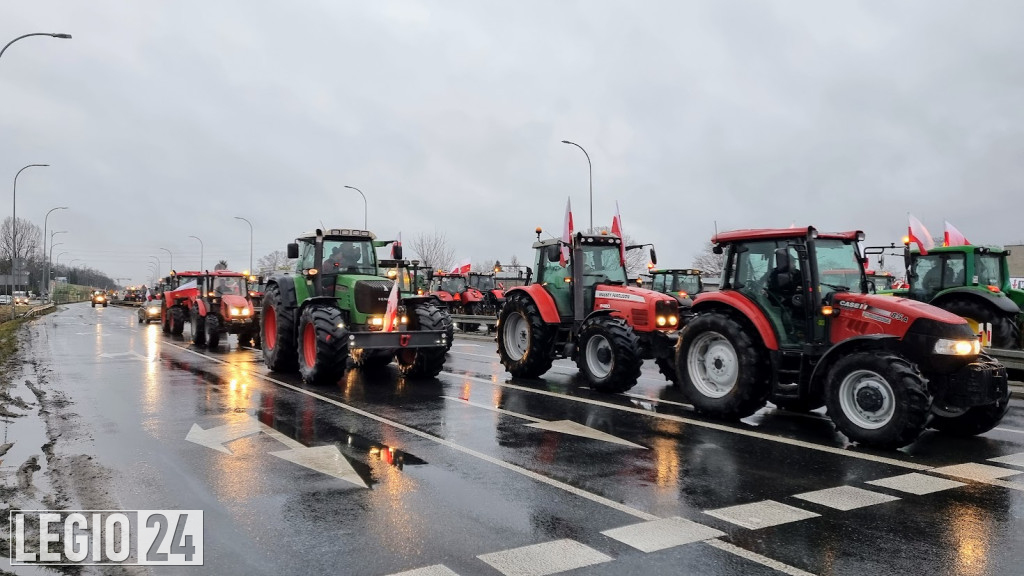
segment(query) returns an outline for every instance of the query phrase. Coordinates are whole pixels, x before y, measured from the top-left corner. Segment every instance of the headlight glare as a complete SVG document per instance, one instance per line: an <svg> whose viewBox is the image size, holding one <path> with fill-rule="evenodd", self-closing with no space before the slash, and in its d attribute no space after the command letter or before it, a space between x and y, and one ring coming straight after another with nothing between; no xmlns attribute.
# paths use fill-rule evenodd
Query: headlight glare
<svg viewBox="0 0 1024 576"><path fill-rule="evenodd" d="M957 355L962 356L979 354L981 350L981 346L978 340L939 339L936 343L934 349L934 353L945 355Z"/></svg>

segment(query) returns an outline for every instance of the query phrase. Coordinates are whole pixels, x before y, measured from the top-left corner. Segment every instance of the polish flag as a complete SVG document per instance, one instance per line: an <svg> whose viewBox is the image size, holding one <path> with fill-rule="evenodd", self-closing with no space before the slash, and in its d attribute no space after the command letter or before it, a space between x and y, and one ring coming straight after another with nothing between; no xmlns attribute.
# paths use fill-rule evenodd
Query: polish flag
<svg viewBox="0 0 1024 576"><path fill-rule="evenodd" d="M611 232L619 237L620 241L620 260L622 265L626 266L626 250L624 236L622 230L622 222L617 201L616 202L616 212L612 223Z"/></svg>
<svg viewBox="0 0 1024 576"><path fill-rule="evenodd" d="M394 259L395 257L395 247L397 246L401 246L401 232L399 232L397 236L397 239L392 243L391 250L391 258Z"/></svg>
<svg viewBox="0 0 1024 576"><path fill-rule="evenodd" d="M570 255L569 248L574 231L571 207L571 197L567 202L565 215L563 232L561 240L562 244L559 261L561 267L565 267L569 260Z"/></svg>
<svg viewBox="0 0 1024 576"><path fill-rule="evenodd" d="M386 333L392 331L397 312L399 291L398 290L398 280L394 281L388 299L384 319L384 324L383 329ZM398 270L396 266L396 279Z"/></svg>
<svg viewBox="0 0 1024 576"><path fill-rule="evenodd" d="M917 244L922 255L927 255L927 250L935 247L934 242L930 234L923 224L915 217L908 213L908 218L909 222L908 229L908 237L909 241Z"/></svg>
<svg viewBox="0 0 1024 576"><path fill-rule="evenodd" d="M450 274L460 275L464 275L469 273L471 269L471 259L467 258L462 261L451 270Z"/></svg>
<svg viewBox="0 0 1024 576"><path fill-rule="evenodd" d="M947 221L944 221L945 228L944 229L944 239L943 246L966 246L971 244L962 233L955 227Z"/></svg>

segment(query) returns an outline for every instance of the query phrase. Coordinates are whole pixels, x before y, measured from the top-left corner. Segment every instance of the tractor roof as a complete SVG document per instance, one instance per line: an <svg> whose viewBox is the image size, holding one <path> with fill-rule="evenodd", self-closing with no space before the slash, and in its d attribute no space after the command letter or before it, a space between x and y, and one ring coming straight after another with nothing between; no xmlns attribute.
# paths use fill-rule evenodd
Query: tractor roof
<svg viewBox="0 0 1024 576"><path fill-rule="evenodd" d="M993 245L988 246L984 245L967 245L963 246L938 246L928 249L928 253L974 252L989 253L993 253L997 255L1009 254L1010 252L1001 246ZM910 251L913 254L919 254L919 249L916 244L911 244Z"/></svg>
<svg viewBox="0 0 1024 576"><path fill-rule="evenodd" d="M620 239L617 235L609 233L593 234L586 234L579 232L574 235L575 243L580 246L595 245L617 245L621 243ZM558 244L561 238L547 238L549 239L538 240L533 243L533 248L538 248Z"/></svg>
<svg viewBox="0 0 1024 576"><path fill-rule="evenodd" d="M813 234L818 238L848 240L852 241L863 240L863 232L859 231L831 232L819 232L812 226L800 228L763 229L743 229L718 233L712 237L712 243L716 244L749 241L800 238L805 238Z"/></svg>
<svg viewBox="0 0 1024 576"><path fill-rule="evenodd" d="M205 272L199 271L172 271L172 276L176 276L183 277L181 276L190 277L194 277L203 276Z"/></svg>
<svg viewBox="0 0 1024 576"><path fill-rule="evenodd" d="M336 239L340 238L362 240L375 240L376 236L370 231L355 229L323 229L322 232L326 238ZM311 240L315 239L317 232L322 230L318 229L316 230L304 233L298 236L297 239L302 240Z"/></svg>

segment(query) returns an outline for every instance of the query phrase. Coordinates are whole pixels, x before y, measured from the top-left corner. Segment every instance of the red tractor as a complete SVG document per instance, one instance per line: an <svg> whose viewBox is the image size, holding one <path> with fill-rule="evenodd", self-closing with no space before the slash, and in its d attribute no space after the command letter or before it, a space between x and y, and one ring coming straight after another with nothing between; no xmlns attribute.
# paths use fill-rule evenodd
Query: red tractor
<svg viewBox="0 0 1024 576"><path fill-rule="evenodd" d="M443 306L447 306L450 314L475 315L479 314L478 308L483 304L484 296L479 289L469 286L466 276L457 274L439 272L427 274L430 279L430 295L435 297ZM479 326L477 323L467 323L461 322L457 325L462 330L472 332L477 330Z"/></svg>
<svg viewBox="0 0 1024 576"><path fill-rule="evenodd" d="M239 346L260 345L260 327L249 286L250 278L243 273L224 270L216 270L208 273L199 280L199 292L193 304L191 311L192 341L197 345L205 345L210 348L217 347L222 336L229 334L238 334Z"/></svg>
<svg viewBox="0 0 1024 576"><path fill-rule="evenodd" d="M163 332L179 336L183 333L184 325L190 318L190 313L199 294L199 286L203 273L199 271L190 271L178 272L172 271L166 282L162 287L161 299L163 303L161 317Z"/></svg>
<svg viewBox="0 0 1024 576"><path fill-rule="evenodd" d="M535 244L537 278L529 284L532 269L528 271L528 285L512 288L505 293L506 300L498 319L497 340L501 364L515 377L535 378L547 372L556 358L570 358L576 361L582 375L593 389L605 392L622 392L636 385L644 359L655 359L662 370L674 369L671 362L679 313L678 303L670 296L630 285L620 254L621 238L608 234L595 235L575 234L568 247L559 239L541 240L539 227ZM653 249L650 257L656 261Z"/></svg>
<svg viewBox="0 0 1024 576"><path fill-rule="evenodd" d="M901 447L914 441L927 426L958 435L976 435L992 429L1008 411L1009 393L1005 368L982 353L977 336L961 317L920 302L870 293L858 244L864 237L862 232L821 233L812 227L722 232L713 238L715 252L726 254L721 291L698 294L692 307L695 316L680 333L675 362L681 389L699 412L734 419L751 415L770 401L782 408L806 411L824 406L839 431L858 444L888 448ZM841 284L831 281L851 272L856 276Z"/></svg>
<svg viewBox="0 0 1024 576"><path fill-rule="evenodd" d="M496 285L494 273L469 272L468 277L468 285L482 294L482 298L475 306L474 314L480 315L495 316L498 314L505 301L504 286L499 283Z"/></svg>

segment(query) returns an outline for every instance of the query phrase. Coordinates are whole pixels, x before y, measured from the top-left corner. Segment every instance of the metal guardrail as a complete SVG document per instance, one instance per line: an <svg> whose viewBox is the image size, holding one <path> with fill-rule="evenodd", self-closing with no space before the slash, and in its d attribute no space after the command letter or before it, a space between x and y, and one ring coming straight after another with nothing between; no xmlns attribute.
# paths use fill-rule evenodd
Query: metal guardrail
<svg viewBox="0 0 1024 576"><path fill-rule="evenodd" d="M985 352L1001 362L1007 369L1016 370L1024 370L1024 350L998 349L986 349Z"/></svg>
<svg viewBox="0 0 1024 576"><path fill-rule="evenodd" d="M469 315L451 314L450 317L453 322L458 323L471 323L491 325L496 325L498 320L496 316Z"/></svg>
<svg viewBox="0 0 1024 576"><path fill-rule="evenodd" d="M32 308L24 313L23 317L28 318L45 311L54 308L56 305L53 303L49 303L43 305Z"/></svg>

